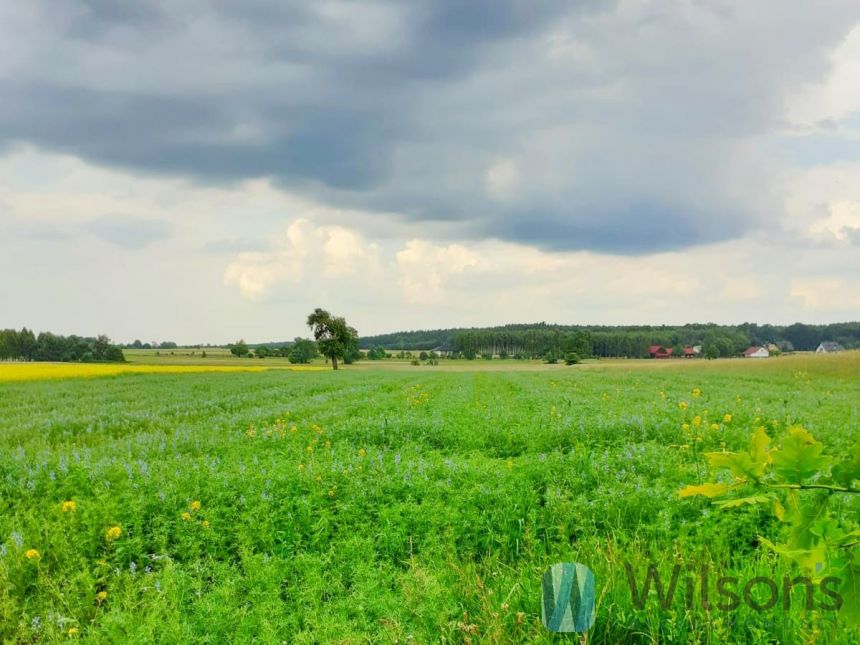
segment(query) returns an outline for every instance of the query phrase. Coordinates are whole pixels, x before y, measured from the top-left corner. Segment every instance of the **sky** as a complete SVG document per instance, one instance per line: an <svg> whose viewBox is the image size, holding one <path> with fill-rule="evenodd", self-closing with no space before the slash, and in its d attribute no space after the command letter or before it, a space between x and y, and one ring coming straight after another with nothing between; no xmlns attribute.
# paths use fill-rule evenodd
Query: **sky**
<svg viewBox="0 0 860 645"><path fill-rule="evenodd" d="M399 330L544 321L570 324L789 323L860 319L860 3L855 0L580 0L403 0L287 0L19 1L0 0L0 326L179 343L282 340L307 334L304 318L317 305L343 316L364 335Z"/></svg>

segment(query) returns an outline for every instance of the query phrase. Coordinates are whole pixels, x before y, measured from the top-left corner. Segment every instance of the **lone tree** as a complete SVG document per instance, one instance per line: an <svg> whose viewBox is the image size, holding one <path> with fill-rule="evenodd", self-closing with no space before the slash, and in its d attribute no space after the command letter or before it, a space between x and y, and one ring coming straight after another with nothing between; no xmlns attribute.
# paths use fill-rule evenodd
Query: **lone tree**
<svg viewBox="0 0 860 645"><path fill-rule="evenodd" d="M338 359L345 359L352 356L357 351L358 341L358 334L356 330L348 325L343 317L334 317L329 312L317 307L313 313L308 316L307 325L311 328L321 354L331 359L333 369L338 370Z"/></svg>
<svg viewBox="0 0 860 645"><path fill-rule="evenodd" d="M232 354L238 357L242 357L249 354L250 350L244 340L240 340L235 343L229 346L229 348Z"/></svg>

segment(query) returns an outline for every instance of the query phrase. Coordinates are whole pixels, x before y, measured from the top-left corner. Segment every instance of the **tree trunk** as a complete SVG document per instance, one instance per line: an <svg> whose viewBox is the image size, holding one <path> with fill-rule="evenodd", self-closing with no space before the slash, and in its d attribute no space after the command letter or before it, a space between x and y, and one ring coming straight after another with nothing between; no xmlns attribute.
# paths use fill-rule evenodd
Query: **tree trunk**
<svg viewBox="0 0 860 645"><path fill-rule="evenodd" d="M333 370L337 370L338 368L337 356L332 356L332 364Z"/></svg>

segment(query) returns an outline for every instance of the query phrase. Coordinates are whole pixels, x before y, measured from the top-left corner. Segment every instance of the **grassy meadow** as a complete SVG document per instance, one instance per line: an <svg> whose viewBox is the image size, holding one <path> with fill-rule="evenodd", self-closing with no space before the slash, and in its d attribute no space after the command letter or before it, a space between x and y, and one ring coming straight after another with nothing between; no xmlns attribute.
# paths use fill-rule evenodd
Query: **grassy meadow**
<svg viewBox="0 0 860 645"><path fill-rule="evenodd" d="M666 609L651 595L642 610L633 605L625 563L642 579L650 563L668 580L675 563L745 580L761 576L781 580L788 565L760 546L758 536L779 537L780 524L760 506L720 511L703 498L679 499L678 489L708 479L702 452L745 448L754 429L764 425L775 438L791 424L801 424L833 453L856 441L860 424L860 352L831 357L799 356L757 361L603 361L570 367L495 361L420 366L363 363L340 370L289 370L276 359L255 360L216 356L135 357L129 367L111 375L81 372L13 378L7 374L27 367L0 363L0 639L4 642L471 643L576 642L574 637L551 636L541 625L541 574L555 562L579 561L593 569L597 582L596 622L587 639L595 643L857 643L860 632L840 624L833 612L804 608L802 600L762 612L743 605L731 612L686 605L683 585ZM858 499L841 501L843 516L858 516Z"/></svg>

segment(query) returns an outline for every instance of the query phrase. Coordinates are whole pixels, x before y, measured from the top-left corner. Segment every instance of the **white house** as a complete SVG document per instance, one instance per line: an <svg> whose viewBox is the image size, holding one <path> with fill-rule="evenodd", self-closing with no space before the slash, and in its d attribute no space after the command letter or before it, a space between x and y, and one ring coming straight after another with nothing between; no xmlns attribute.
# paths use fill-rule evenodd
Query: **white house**
<svg viewBox="0 0 860 645"><path fill-rule="evenodd" d="M749 348L744 352L744 358L765 358L769 357L770 353L766 347L759 347L753 346Z"/></svg>
<svg viewBox="0 0 860 645"><path fill-rule="evenodd" d="M821 343L816 350L816 353L832 353L844 351L844 347L840 344L836 342L827 341Z"/></svg>

